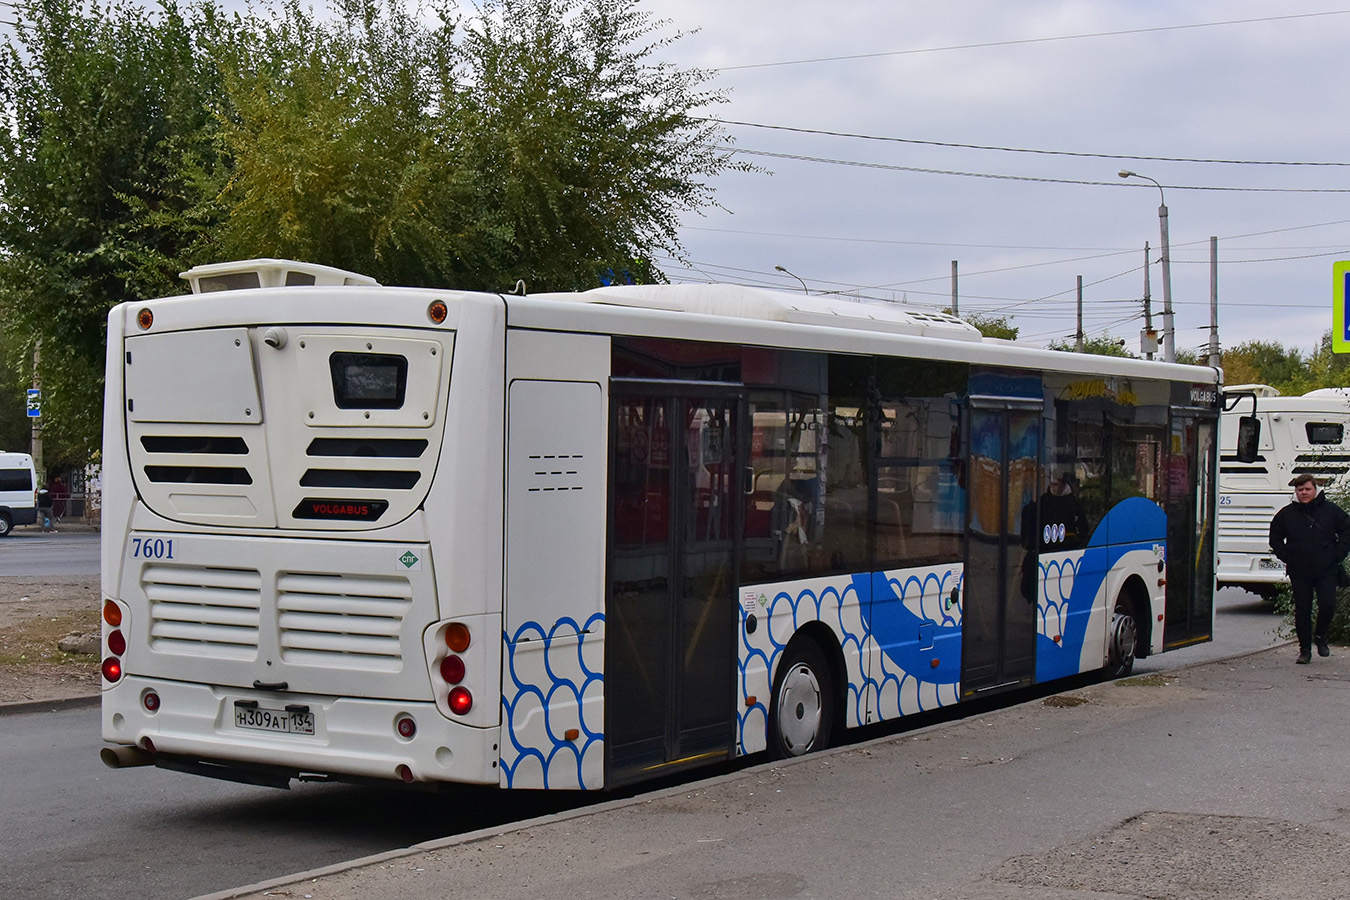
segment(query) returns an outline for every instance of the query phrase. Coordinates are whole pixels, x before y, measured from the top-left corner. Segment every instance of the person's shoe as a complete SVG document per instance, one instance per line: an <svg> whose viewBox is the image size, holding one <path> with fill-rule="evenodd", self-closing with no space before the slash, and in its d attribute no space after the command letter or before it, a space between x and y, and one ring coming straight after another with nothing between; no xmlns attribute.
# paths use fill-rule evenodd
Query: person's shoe
<svg viewBox="0 0 1350 900"><path fill-rule="evenodd" d="M1309 664L1311 661L1311 653L1307 650L1302 650L1299 654L1296 660L1296 664Z"/></svg>
<svg viewBox="0 0 1350 900"><path fill-rule="evenodd" d="M1323 638L1316 639L1317 654L1321 657L1330 657L1330 652L1327 640Z"/></svg>

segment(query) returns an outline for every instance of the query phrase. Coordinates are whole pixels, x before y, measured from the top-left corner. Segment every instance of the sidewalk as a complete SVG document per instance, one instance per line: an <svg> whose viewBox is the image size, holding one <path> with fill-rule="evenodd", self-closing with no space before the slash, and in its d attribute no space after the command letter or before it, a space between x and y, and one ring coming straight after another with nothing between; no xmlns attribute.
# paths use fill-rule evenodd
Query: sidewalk
<svg viewBox="0 0 1350 900"><path fill-rule="evenodd" d="M1091 687L996 712L779 764L768 764L676 789L441 841L275 881L212 894L209 898L348 900L396 896L406 900L671 897L678 898L960 898L964 900L1104 900L1108 898L1337 898L1350 897L1350 860L1343 851L1350 834L1350 649L1299 667L1288 645L1244 656ZM456 797L447 793L447 828L453 827Z"/></svg>

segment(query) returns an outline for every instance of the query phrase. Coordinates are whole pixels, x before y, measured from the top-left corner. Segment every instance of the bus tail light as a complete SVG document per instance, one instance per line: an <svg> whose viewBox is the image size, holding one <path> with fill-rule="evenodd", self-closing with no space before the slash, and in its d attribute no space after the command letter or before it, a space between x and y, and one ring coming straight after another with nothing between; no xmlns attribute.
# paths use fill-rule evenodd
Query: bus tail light
<svg viewBox="0 0 1350 900"><path fill-rule="evenodd" d="M120 626L122 621L122 612L117 603L110 599L105 601L102 612L103 620L111 627L116 628Z"/></svg>
<svg viewBox="0 0 1350 900"><path fill-rule="evenodd" d="M455 655L449 655L442 662L440 668L441 677L448 685L458 685L464 678L467 671L462 657Z"/></svg>
<svg viewBox="0 0 1350 900"><path fill-rule="evenodd" d="M463 653L470 645L471 637L468 627L462 623L456 622L447 626L445 634L445 643L450 650L456 653Z"/></svg>
<svg viewBox="0 0 1350 900"><path fill-rule="evenodd" d="M154 713L160 708L161 702L159 695L154 690L148 690L141 696L142 705L147 712Z"/></svg>
<svg viewBox="0 0 1350 900"><path fill-rule="evenodd" d="M398 736L406 740L410 740L417 734L417 725L415 720L411 716L403 715L397 718L395 725Z"/></svg>
<svg viewBox="0 0 1350 900"><path fill-rule="evenodd" d="M465 715L472 709L473 703L473 699L471 693L465 688L460 686L452 689L448 696L448 702L452 712L458 715Z"/></svg>
<svg viewBox="0 0 1350 900"><path fill-rule="evenodd" d="M104 679L110 683L115 683L120 680L122 673L122 666L120 660L111 656L104 659L101 666L101 672Z"/></svg>
<svg viewBox="0 0 1350 900"><path fill-rule="evenodd" d="M109 652L115 656L119 657L125 654L127 647L127 641L120 629L115 629L109 633L107 641Z"/></svg>

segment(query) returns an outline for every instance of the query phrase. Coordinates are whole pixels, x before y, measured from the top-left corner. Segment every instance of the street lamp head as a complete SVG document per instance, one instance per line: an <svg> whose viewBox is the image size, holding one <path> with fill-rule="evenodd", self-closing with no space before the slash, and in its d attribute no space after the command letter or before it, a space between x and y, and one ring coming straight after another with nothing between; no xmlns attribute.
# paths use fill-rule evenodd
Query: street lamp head
<svg viewBox="0 0 1350 900"><path fill-rule="evenodd" d="M1124 179L1138 175L1133 171L1121 169L1118 174L1120 178Z"/></svg>

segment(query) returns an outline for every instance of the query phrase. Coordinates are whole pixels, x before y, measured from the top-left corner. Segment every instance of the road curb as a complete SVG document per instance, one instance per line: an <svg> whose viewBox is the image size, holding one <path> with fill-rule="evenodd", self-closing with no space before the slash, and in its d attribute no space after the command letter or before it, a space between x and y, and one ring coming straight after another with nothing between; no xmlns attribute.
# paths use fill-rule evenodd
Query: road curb
<svg viewBox="0 0 1350 900"><path fill-rule="evenodd" d="M90 707L98 705L101 700L101 694L94 694L60 699L10 702L0 703L0 717L45 712L58 712L73 709Z"/></svg>

